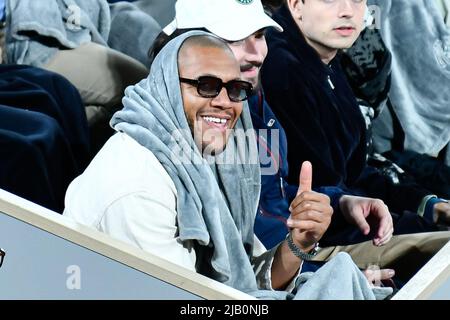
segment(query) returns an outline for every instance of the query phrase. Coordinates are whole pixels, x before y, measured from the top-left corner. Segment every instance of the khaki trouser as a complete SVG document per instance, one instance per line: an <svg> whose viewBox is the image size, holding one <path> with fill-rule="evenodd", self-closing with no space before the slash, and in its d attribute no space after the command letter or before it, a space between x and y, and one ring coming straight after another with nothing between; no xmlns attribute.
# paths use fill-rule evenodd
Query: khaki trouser
<svg viewBox="0 0 450 320"><path fill-rule="evenodd" d="M394 236L385 246L379 247L374 246L371 241L369 241L353 245L322 248L314 260L317 261L328 261L340 252L345 252L349 253L358 267L362 269L365 269L372 265L378 266L380 269L387 268L391 268L395 270L399 279L408 280L436 253L450 240L450 231L439 232L421 233Z"/></svg>
<svg viewBox="0 0 450 320"><path fill-rule="evenodd" d="M69 50L61 50L43 67L49 70L60 74L66 77L79 91L85 105L102 106L112 111L121 105L121 100L124 94L124 90L127 86L135 84L148 76L149 71L142 63L122 53L107 47L92 42L81 45L77 48Z"/></svg>
<svg viewBox="0 0 450 320"><path fill-rule="evenodd" d="M122 105L121 100L124 95L124 91L127 86L135 84L148 76L149 71L142 63L120 52L95 43L86 43L74 49L68 50L60 50L43 68L55 72L64 76L78 89L84 104L88 123L90 128L91 140L91 149L94 155L100 149L109 137L113 134L113 130L109 127L109 122L114 112L120 109Z"/></svg>

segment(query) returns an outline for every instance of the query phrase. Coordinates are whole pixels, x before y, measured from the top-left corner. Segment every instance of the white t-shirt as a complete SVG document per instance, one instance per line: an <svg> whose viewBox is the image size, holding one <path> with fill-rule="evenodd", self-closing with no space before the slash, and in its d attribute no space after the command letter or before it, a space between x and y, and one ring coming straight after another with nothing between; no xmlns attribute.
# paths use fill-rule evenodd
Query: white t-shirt
<svg viewBox="0 0 450 320"><path fill-rule="evenodd" d="M179 242L177 237L176 216L176 205L177 191L170 177L154 155L148 150L124 133L117 133L107 141L105 145L96 156L83 174L75 179L70 185L66 194L64 215L72 218L78 222L95 228L123 241L195 271L195 252L189 244Z"/></svg>

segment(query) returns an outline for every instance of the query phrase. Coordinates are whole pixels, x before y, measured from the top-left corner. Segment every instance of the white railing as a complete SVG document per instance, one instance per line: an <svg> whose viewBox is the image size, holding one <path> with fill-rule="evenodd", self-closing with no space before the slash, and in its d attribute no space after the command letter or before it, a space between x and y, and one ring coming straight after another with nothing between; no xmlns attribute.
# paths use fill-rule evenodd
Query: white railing
<svg viewBox="0 0 450 320"><path fill-rule="evenodd" d="M66 255L70 250L69 246L79 247L92 255L100 255L113 260L121 264L122 268L136 270L141 278L143 274L147 275L155 281L161 281L161 287L165 287L167 297L167 284L177 290L182 290L196 297L206 299L254 299L254 298L237 290L181 267L161 258L112 238L105 234L77 223L68 218L0 189L0 217L5 221L19 227L27 225L29 229L24 231L10 230L0 218L0 246L6 251L5 261L0 271L0 298L18 298L16 297L1 297L2 290L9 292L4 287L5 283L13 283L9 277L13 275L20 276L21 265L30 263L27 259L30 254L34 256L30 270L37 268L45 262L40 261L39 254L36 250L45 250L50 263L56 263L63 253L55 251L53 255L48 255L48 241L63 242L60 247L67 246ZM29 232L38 233L34 239L45 239L50 237L45 244L27 243L25 233L18 237L17 232L28 233ZM15 237L24 243L16 243L19 253L10 252L5 245L9 239ZM46 293L42 298L55 297L47 289L43 288ZM23 279L16 279L24 288L24 296L28 293L25 285L23 283ZM10 274L8 274L8 261L15 259L14 266L10 265ZM151 296L158 298L158 285L155 286L155 291ZM36 281L42 281L45 285L45 280L36 277ZM18 254L23 260L23 264L19 259ZM41 240L30 240L34 242ZM35 296L31 298L41 298ZM117 274L111 276L117 277Z"/></svg>

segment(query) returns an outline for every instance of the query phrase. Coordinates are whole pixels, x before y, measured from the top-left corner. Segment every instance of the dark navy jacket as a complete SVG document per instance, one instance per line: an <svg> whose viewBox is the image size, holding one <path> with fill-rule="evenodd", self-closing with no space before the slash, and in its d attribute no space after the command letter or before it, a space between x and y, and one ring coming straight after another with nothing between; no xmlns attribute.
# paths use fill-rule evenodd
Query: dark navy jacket
<svg viewBox="0 0 450 320"><path fill-rule="evenodd" d="M256 130L261 164L261 193L258 211L255 223L255 233L261 241L268 249L273 247L286 238L288 229L285 223L290 214L288 209L291 202L295 197L298 186L288 184L285 179L288 175L287 150L287 142L285 132L264 98L262 90L248 99L254 129ZM336 187L321 187L314 190L326 194L330 197L332 205L336 213L334 220L340 220L340 214L338 208L338 202L343 193L342 190Z"/></svg>
<svg viewBox="0 0 450 320"><path fill-rule="evenodd" d="M267 37L269 52L262 69L262 81L267 101L285 129L289 148L288 159L290 166L289 183L297 184L300 165L305 160L311 160L314 170L313 186L329 185L337 186L351 193L383 199L392 211L402 213L405 209L416 212L421 201L430 192L415 184L404 184L394 185L389 179L374 168L367 165L366 135L366 126L355 97L342 71L337 56L328 66L323 63L315 50L306 43L287 7L283 6L273 17L284 29L283 33L269 31Z"/></svg>
<svg viewBox="0 0 450 320"><path fill-rule="evenodd" d="M61 76L51 72L37 68L19 65L0 65L0 188L58 212L62 213L64 206L64 197L66 189L71 181L85 169L90 159L89 134L85 111L80 95L74 86L67 80Z"/></svg>

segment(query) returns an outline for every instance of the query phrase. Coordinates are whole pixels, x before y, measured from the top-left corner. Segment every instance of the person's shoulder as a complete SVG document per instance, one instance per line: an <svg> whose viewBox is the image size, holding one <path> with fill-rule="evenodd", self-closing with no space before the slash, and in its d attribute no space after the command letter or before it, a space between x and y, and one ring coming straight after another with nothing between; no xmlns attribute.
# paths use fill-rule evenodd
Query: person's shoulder
<svg viewBox="0 0 450 320"><path fill-rule="evenodd" d="M154 178L160 178L164 180L166 184L174 185L172 180L156 156L147 148L125 133L120 132L111 137L111 149L109 153L109 157L114 157L114 167L119 167L126 171L126 175L120 175L119 177L128 181L136 180L142 182L144 182L142 178L144 176ZM132 164L132 168L128 166Z"/></svg>
<svg viewBox="0 0 450 320"><path fill-rule="evenodd" d="M155 156L151 151L140 144L134 139L122 132L118 132L109 139L94 158L82 176L96 178L98 183L104 182L110 185L113 182L120 184L126 184L131 181L142 181L143 174L152 176L153 177L167 174L163 167Z"/></svg>
<svg viewBox="0 0 450 320"><path fill-rule="evenodd" d="M161 164L152 152L124 133L115 133L107 142L95 157L83 174L75 179L68 188L65 201L66 208L64 214L71 216L80 222L90 225L95 225L110 205L119 199L129 196L134 196L145 193L147 198L149 194L157 200L162 196L176 198L176 189L172 180Z"/></svg>
<svg viewBox="0 0 450 320"><path fill-rule="evenodd" d="M282 35L274 35L268 39L268 54L265 63L267 62L267 58L271 63L277 62L282 65L285 65L291 62L296 60L293 47L289 42L287 38L282 37Z"/></svg>
<svg viewBox="0 0 450 320"><path fill-rule="evenodd" d="M306 69L304 66L304 62L298 55L293 47L285 41L280 40L269 47L268 54L262 66L262 74L263 80L273 82L273 85L280 86L280 83L284 84L284 89L288 89L289 85L294 78L297 81L304 81L306 77L302 76L306 73Z"/></svg>

